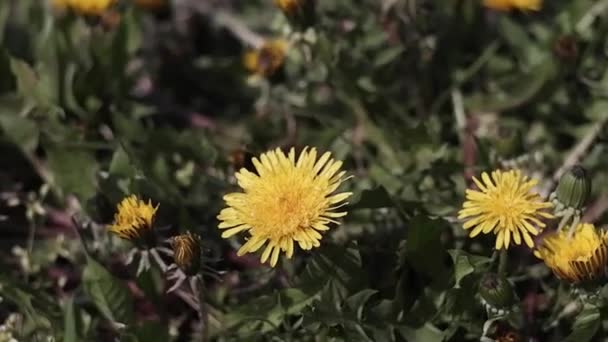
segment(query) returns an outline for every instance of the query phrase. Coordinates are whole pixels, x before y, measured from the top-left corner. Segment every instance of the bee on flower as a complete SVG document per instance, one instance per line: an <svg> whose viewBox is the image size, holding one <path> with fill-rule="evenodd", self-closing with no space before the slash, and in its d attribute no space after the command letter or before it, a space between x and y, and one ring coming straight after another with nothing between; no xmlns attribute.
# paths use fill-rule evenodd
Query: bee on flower
<svg viewBox="0 0 608 342"><path fill-rule="evenodd" d="M593 224L581 223L576 226L572 235L565 230L553 232L544 238L535 251L535 255L542 260L553 272L559 278L576 285L580 284L583 285L605 277L608 263L608 232L601 229L597 229Z"/></svg>
<svg viewBox="0 0 608 342"><path fill-rule="evenodd" d="M458 215L458 219L465 219L463 229L471 230L470 237L475 237L481 233L488 234L492 233L496 235L495 249L508 249L512 242L518 246L523 240L528 247L532 248L534 244L532 237L539 234L546 224L540 220L552 218L554 216L544 210L553 207L552 203L543 201L539 194L531 190L538 182L525 176L518 170L505 171L496 170L490 174L483 172L481 176L481 181L474 177L472 178L479 190L466 189L466 200Z"/></svg>
<svg viewBox="0 0 608 342"><path fill-rule="evenodd" d="M530 10L537 11L541 9L542 5L542 0L484 0L483 2L484 6L492 9L501 11L520 10Z"/></svg>
<svg viewBox="0 0 608 342"><path fill-rule="evenodd" d="M252 73L264 77L269 77L274 75L284 64L286 56L288 45L287 41L280 39L276 39L265 42L260 48L246 52L243 58L243 63L246 69Z"/></svg>
<svg viewBox="0 0 608 342"><path fill-rule="evenodd" d="M227 238L245 231L248 235L248 240L238 251L239 256L257 251L265 246L261 259L262 263L269 262L272 267L276 265L282 252L289 258L293 256L296 244L305 251L320 246L321 233L330 229L330 224L340 224L336 219L346 215L346 211L338 211L352 194L351 192L336 192L339 186L347 179L345 171L340 171L343 162L333 160L329 151L317 158L317 150L305 148L296 158L295 148L291 148L287 155L280 149L269 151L252 160L257 173L252 172L243 168L235 174L242 192L231 193L224 196L227 206L218 216L220 229L224 230L222 237Z"/></svg>

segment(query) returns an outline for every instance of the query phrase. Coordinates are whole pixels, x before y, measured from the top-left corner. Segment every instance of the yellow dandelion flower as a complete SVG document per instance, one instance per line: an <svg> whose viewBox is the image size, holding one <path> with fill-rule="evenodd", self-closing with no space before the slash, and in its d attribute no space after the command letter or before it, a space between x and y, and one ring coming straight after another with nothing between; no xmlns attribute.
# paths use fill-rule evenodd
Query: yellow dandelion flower
<svg viewBox="0 0 608 342"><path fill-rule="evenodd" d="M495 249L508 248L512 239L515 244L520 245L522 238L531 249L535 245L530 235L537 235L545 225L539 218L550 218L554 216L542 210L553 206L550 202L544 202L538 194L531 189L537 184L537 180L531 180L522 174L520 170L512 170L504 172L500 170L491 172L491 178L485 171L481 176L483 183L473 176L473 179L479 190L466 189L466 200L458 214L459 219L467 219L463 226L464 229L471 229L470 237L474 237L482 232L486 234L493 233L497 235Z"/></svg>
<svg viewBox="0 0 608 342"><path fill-rule="evenodd" d="M291 148L287 155L279 149L267 152L252 160L258 174L243 168L235 174L239 185L245 192L227 194L224 198L228 207L222 210L217 218L221 221L218 228L225 229L221 237L227 238L246 230L249 234L249 240L238 250L238 255L255 252L267 244L261 256L262 264L270 260L271 267L275 266L282 250L290 259L294 252L294 242L297 242L301 249L308 250L320 246L321 232L328 231L330 223L339 224L335 219L345 216L347 212L335 210L345 205L345 200L353 194L349 192L335 193L340 184L346 180L344 171L339 171L343 162L332 160L330 152L326 152L317 161L317 150L305 148L296 160L295 148Z"/></svg>
<svg viewBox="0 0 608 342"><path fill-rule="evenodd" d="M525 10L532 10L537 11L541 9L542 4L542 0L484 0L483 3L486 7L497 10L504 11L509 11L514 9Z"/></svg>
<svg viewBox="0 0 608 342"><path fill-rule="evenodd" d="M114 217L114 223L109 226L109 231L124 239L129 240L135 243L147 243L151 242L154 218L159 205L154 207L149 200L147 204L135 195L131 195L120 202L117 207L117 212Z"/></svg>
<svg viewBox="0 0 608 342"><path fill-rule="evenodd" d="M200 267L201 247L201 239L198 234L194 234L188 231L187 233L176 236L171 239L171 244L174 254L174 263L188 275L193 275L197 273Z"/></svg>
<svg viewBox="0 0 608 342"><path fill-rule="evenodd" d="M53 6L57 8L69 8L80 14L87 15L100 15L107 11L117 0L53 0Z"/></svg>
<svg viewBox="0 0 608 342"><path fill-rule="evenodd" d="M249 51L244 55L243 62L245 68L251 72L264 77L272 76L284 63L286 55L288 44L284 39L276 39L265 43L259 48L255 50Z"/></svg>
<svg viewBox="0 0 608 342"><path fill-rule="evenodd" d="M564 280L577 284L586 281L591 281L605 274L605 269L608 264L608 232L599 230L592 224L583 223L577 225L571 237L567 231L555 232L544 238L535 251L535 255L544 261L547 266L554 272L556 276Z"/></svg>

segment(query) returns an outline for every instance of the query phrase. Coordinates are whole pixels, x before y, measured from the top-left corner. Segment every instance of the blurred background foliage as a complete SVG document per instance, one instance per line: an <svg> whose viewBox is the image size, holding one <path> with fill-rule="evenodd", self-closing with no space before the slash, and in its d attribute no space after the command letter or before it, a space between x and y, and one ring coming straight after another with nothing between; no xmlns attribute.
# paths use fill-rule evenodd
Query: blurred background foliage
<svg viewBox="0 0 608 342"><path fill-rule="evenodd" d="M513 250L508 270L520 301L512 316L491 322L476 295L480 277L494 267L490 239L468 239L455 217L471 175L505 165L516 165L539 177L545 196L561 167L579 161L593 174L593 195L584 220L606 223L608 168L604 128L608 113L608 0L548 0L538 12L499 12L485 8L479 0L318 0L307 26L296 25L269 1L176 0L151 8L124 0L101 16L83 16L56 8L42 0L3 0L0 4L0 258L0 319L19 341L175 341L475 341L483 334L496 341L513 331L524 340L584 341L606 337L605 307L578 307L570 293L524 247ZM234 251L243 243L239 239L221 240L215 216L223 206L222 196L235 188L234 170L246 165L248 153L256 155L271 148L310 145L333 153L354 177L346 187L355 193L343 225L325 235L321 249L304 252L272 269L260 265L256 256L237 257ZM214 271L205 277L205 323L201 329L197 312L177 294L166 295L163 274L154 268L138 276L123 261L130 245L105 233L118 201L133 192L160 205L158 220L166 235L191 230L202 235L206 266ZM283 66L269 78L249 73L243 64L243 54L264 40L279 38L289 42ZM71 216L83 225L81 233L87 252L75 233Z"/></svg>

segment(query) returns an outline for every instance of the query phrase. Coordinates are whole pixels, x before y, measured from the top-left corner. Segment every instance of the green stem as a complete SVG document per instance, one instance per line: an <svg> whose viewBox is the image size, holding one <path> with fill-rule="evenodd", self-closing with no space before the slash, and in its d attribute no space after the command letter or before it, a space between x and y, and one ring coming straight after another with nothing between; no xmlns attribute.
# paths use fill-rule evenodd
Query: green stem
<svg viewBox="0 0 608 342"><path fill-rule="evenodd" d="M506 271L508 263L508 260L507 249L501 249L499 253L498 275L501 276L506 276Z"/></svg>

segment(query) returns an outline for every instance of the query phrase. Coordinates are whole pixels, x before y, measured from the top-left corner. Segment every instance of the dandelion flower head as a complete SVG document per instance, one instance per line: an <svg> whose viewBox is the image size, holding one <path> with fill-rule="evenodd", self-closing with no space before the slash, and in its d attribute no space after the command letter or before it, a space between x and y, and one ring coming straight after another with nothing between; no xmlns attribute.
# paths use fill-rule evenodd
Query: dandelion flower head
<svg viewBox="0 0 608 342"><path fill-rule="evenodd" d="M547 266L560 278L575 284L590 280L593 280L604 274L605 269L608 265L608 233L597 229L593 224L583 223L577 225L572 235L566 230L555 232L544 238L535 251L535 255L544 261Z"/></svg>
<svg viewBox="0 0 608 342"><path fill-rule="evenodd" d="M141 200L135 195L132 195L123 199L118 205L113 224L109 226L109 231L124 239L136 242L149 236L153 228L153 222L158 206L154 207L149 200L148 203Z"/></svg>
<svg viewBox="0 0 608 342"><path fill-rule="evenodd" d="M537 235L545 225L540 219L554 217L543 209L552 207L552 203L543 201L538 193L531 189L537 184L537 180L529 179L523 175L520 170L513 170L507 171L495 170L490 175L484 171L481 176L481 182L476 177L472 177L479 190L466 189L466 200L459 212L458 219L465 219L463 229L471 229L470 236L474 237L482 233L487 234L492 233L497 236L495 244L495 249L508 248L512 240L517 245L521 244L522 239L530 249L535 245L531 235Z"/></svg>
<svg viewBox="0 0 608 342"><path fill-rule="evenodd" d="M248 241L238 250L238 255L255 252L266 245L261 257L262 264L269 261L271 266L275 266L282 251L290 258L293 256L295 242L305 251L320 246L321 232L329 230L330 224L340 224L336 219L346 215L346 211L337 211L353 193L347 192L335 193L340 184L346 180L344 171L340 171L343 162L332 160L331 153L326 152L317 160L317 150L305 148L296 159L296 151L292 147L287 155L280 149L269 151L252 160L258 174L243 168L235 175L243 192L231 193L224 197L227 207L220 212L218 218L221 222L218 227L224 230L222 237L227 238L241 232L247 232L249 236Z"/></svg>

